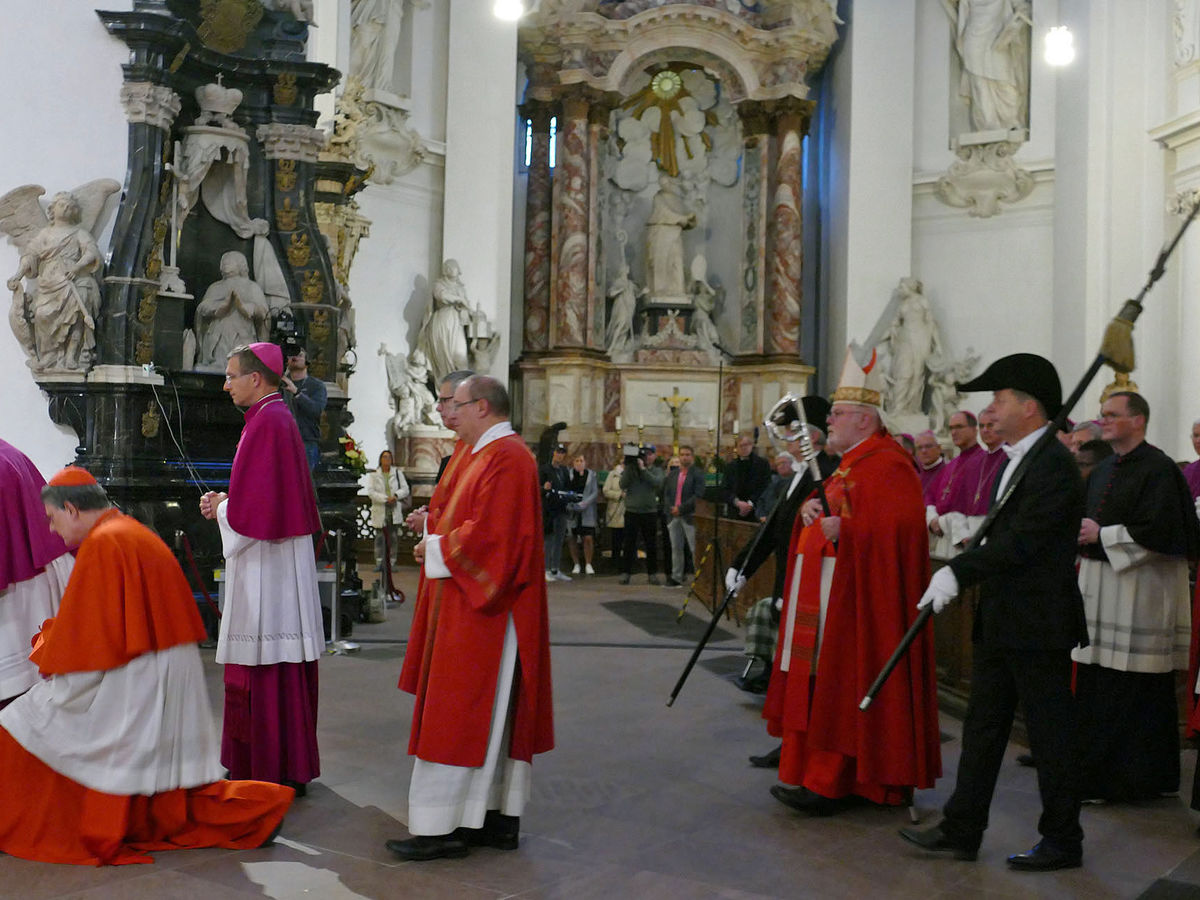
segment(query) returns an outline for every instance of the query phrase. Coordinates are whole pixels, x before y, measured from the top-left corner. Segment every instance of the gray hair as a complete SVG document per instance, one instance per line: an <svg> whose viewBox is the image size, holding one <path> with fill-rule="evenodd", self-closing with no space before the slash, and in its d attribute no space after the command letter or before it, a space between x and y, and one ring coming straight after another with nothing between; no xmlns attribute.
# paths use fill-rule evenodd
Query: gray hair
<svg viewBox="0 0 1200 900"><path fill-rule="evenodd" d="M68 503L81 511L103 510L112 506L104 488L97 484L87 484L85 485L45 485L41 491L41 498L44 504L48 504L58 509L64 509Z"/></svg>
<svg viewBox="0 0 1200 900"><path fill-rule="evenodd" d="M503 385L495 378L485 375L473 375L464 381L470 400L484 399L488 404L489 409L493 414L507 418L510 413L510 402L508 394Z"/></svg>

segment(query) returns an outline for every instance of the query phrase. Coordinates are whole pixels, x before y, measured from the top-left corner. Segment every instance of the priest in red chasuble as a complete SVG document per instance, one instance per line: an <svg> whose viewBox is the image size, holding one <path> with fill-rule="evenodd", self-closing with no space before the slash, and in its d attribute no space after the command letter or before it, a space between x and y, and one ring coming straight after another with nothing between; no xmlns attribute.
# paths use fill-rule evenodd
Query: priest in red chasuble
<svg viewBox="0 0 1200 900"><path fill-rule="evenodd" d="M553 749L548 616L543 562L541 502L535 459L509 423L509 397L501 384L488 376L471 376L456 387L452 401L458 436L467 449L454 464L453 485L444 495L445 507L432 503L425 536L413 551L422 566L422 582L399 686L416 697L408 752L416 756L409 794L409 839L387 841L388 848L406 861L466 856L471 846L517 849L520 817L530 792L532 756Z"/></svg>
<svg viewBox="0 0 1200 900"><path fill-rule="evenodd" d="M883 382L871 365L864 372L849 353L829 418L829 447L842 453L840 465L827 484L828 516L816 498L805 503L794 535L778 649L764 711L770 733L782 738L779 784L771 793L784 804L812 815L830 815L861 801L892 805L904 803L912 788L931 788L941 772L933 640L929 629L923 632L876 700L864 713L857 704L913 620L930 571L921 484L911 459L882 426L879 412Z"/></svg>
<svg viewBox="0 0 1200 900"><path fill-rule="evenodd" d="M56 617L44 621L29 656L42 678L0 713L0 767L7 785L0 793L0 852L37 861L94 865L152 862L149 851L203 847L254 848L271 840L293 798L291 788L262 782L222 780L217 740L197 645L206 635L188 583L168 547L149 529L110 506L104 491L85 470L68 466L41 491L49 527L79 551Z"/></svg>

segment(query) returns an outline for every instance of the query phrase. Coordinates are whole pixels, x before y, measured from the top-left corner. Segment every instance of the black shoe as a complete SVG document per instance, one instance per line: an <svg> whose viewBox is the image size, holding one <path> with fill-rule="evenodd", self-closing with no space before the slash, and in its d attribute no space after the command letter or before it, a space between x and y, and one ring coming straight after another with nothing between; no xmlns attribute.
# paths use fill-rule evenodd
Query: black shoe
<svg viewBox="0 0 1200 900"><path fill-rule="evenodd" d="M283 784L294 789L296 799L306 797L307 793L307 784L284 780Z"/></svg>
<svg viewBox="0 0 1200 900"><path fill-rule="evenodd" d="M977 857L977 848L956 841L947 836L940 825L925 829L906 827L899 829L900 836L907 841L931 853L945 853L951 855L954 859L966 861L975 861Z"/></svg>
<svg viewBox="0 0 1200 900"><path fill-rule="evenodd" d="M630 582L630 575L624 573L619 579L618 583L621 585L628 585Z"/></svg>
<svg viewBox="0 0 1200 900"><path fill-rule="evenodd" d="M418 836L405 840L388 840L385 845L388 850L407 861L425 861L443 858L461 858L467 856L469 852L468 844L455 833L438 836Z"/></svg>
<svg viewBox="0 0 1200 900"><path fill-rule="evenodd" d="M682 587L682 582L678 581L673 578L668 577L666 581L666 586L671 587Z"/></svg>
<svg viewBox="0 0 1200 900"><path fill-rule="evenodd" d="M273 846L276 839L281 832L283 822L282 818L280 821L264 840L257 846L260 848L264 848Z"/></svg>
<svg viewBox="0 0 1200 900"><path fill-rule="evenodd" d="M1030 753L1023 753L1016 756L1016 761L1019 766L1028 767L1035 767L1036 765L1033 755Z"/></svg>
<svg viewBox="0 0 1200 900"><path fill-rule="evenodd" d="M471 847L487 847L507 851L519 849L519 817L502 815L498 810L488 810L483 827L474 829L458 828L455 834Z"/></svg>
<svg viewBox="0 0 1200 900"><path fill-rule="evenodd" d="M655 586L662 586L662 580L655 574L648 575L648 584Z"/></svg>
<svg viewBox="0 0 1200 900"><path fill-rule="evenodd" d="M738 679L737 685L741 690L755 694L763 694L767 691L769 683L770 672L768 671L756 676L746 679Z"/></svg>
<svg viewBox="0 0 1200 900"><path fill-rule="evenodd" d="M778 784L771 787L770 792L776 799L793 809L814 817L829 817L858 805L866 801L852 795L841 798L827 798L803 787L792 788Z"/></svg>
<svg viewBox="0 0 1200 900"><path fill-rule="evenodd" d="M753 755L749 757L749 761L752 766L758 768L778 768L781 756L782 744L776 747L764 755L758 756Z"/></svg>
<svg viewBox="0 0 1200 900"><path fill-rule="evenodd" d="M1012 869L1026 871L1051 871L1082 867L1082 849L1076 849L1072 851L1062 850L1049 845L1044 840L1036 844L1029 852L1008 856L1007 861Z"/></svg>

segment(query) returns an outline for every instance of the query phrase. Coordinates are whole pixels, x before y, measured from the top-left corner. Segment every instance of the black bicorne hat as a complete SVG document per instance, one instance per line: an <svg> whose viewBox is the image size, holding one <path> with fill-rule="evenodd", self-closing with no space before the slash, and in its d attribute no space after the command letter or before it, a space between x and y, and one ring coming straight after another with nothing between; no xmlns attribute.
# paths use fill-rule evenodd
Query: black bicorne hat
<svg viewBox="0 0 1200 900"><path fill-rule="evenodd" d="M1019 353L1003 357L992 363L982 374L971 380L957 384L959 392L993 391L1004 389L1016 390L1031 395L1040 401L1045 409L1048 418L1054 418L1062 407L1062 393L1060 380L1052 362L1038 355L1029 353Z"/></svg>

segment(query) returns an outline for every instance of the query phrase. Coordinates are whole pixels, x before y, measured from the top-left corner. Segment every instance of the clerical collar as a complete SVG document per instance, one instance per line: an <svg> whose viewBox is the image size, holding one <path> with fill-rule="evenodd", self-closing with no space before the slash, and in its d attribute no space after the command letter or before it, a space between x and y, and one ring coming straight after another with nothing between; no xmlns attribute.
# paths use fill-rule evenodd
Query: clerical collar
<svg viewBox="0 0 1200 900"><path fill-rule="evenodd" d="M1049 427L1047 423L1019 440L1016 444L1003 444L1002 446L1010 459L1019 460L1024 454L1028 452L1046 430Z"/></svg>
<svg viewBox="0 0 1200 900"><path fill-rule="evenodd" d="M504 420L493 425L481 435L472 448L472 453L476 453L493 441L514 433L510 420Z"/></svg>
<svg viewBox="0 0 1200 900"><path fill-rule="evenodd" d="M284 402L282 397L277 391L264 396L247 408L244 414L244 419L247 422L266 406L276 402L280 403Z"/></svg>
<svg viewBox="0 0 1200 900"><path fill-rule="evenodd" d="M939 457L937 461L928 465L921 464L924 471L929 471L945 463L944 457Z"/></svg>

